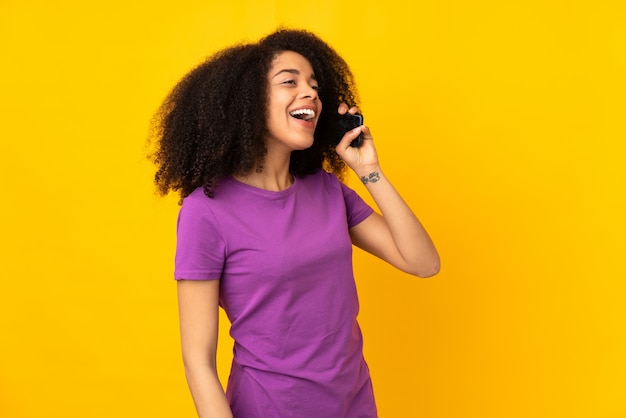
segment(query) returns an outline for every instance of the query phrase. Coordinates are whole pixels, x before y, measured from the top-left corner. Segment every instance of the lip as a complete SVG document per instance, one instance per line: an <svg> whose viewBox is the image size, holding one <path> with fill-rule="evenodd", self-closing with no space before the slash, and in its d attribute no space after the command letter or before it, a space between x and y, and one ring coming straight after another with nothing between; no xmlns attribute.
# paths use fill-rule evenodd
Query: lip
<svg viewBox="0 0 626 418"><path fill-rule="evenodd" d="M299 106L288 110L288 116L300 125L309 128L315 128L319 115L318 110L316 106L308 105L302 105L304 106ZM309 120L299 119L291 116L291 112L298 110L302 110L303 109L311 110L315 112L315 116Z"/></svg>
<svg viewBox="0 0 626 418"><path fill-rule="evenodd" d="M299 106L288 110L289 115L292 111L301 110L305 109L308 110L313 110L315 113L315 118L319 117L318 116L317 106L305 105L303 106Z"/></svg>

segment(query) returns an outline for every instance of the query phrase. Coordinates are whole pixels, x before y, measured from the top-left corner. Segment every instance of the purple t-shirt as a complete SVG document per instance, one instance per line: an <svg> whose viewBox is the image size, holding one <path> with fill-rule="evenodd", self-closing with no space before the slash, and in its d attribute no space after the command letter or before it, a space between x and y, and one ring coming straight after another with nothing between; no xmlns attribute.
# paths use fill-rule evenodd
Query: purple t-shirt
<svg viewBox="0 0 626 418"><path fill-rule="evenodd" d="M235 418L322 418L371 418L377 416L369 370L363 358L361 332L356 318L359 308L352 266L352 246L348 230L369 216L373 211L357 194L332 175L320 170L315 174L294 178L294 184L286 190L275 192L259 189L231 179L224 180L215 191L214 198L207 198L200 188L184 199L178 221L175 279L204 280L221 279L220 302L231 323L230 333L235 342L233 363L226 392Z"/></svg>

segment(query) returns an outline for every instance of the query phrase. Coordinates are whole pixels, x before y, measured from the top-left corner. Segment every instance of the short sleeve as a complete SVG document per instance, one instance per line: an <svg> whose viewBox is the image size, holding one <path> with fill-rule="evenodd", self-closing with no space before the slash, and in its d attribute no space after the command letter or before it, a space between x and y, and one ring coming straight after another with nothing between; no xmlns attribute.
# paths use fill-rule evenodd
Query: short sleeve
<svg viewBox="0 0 626 418"><path fill-rule="evenodd" d="M341 182L340 182L346 206L348 226L350 229L363 221L373 213L373 209L366 203L363 200L356 192Z"/></svg>
<svg viewBox="0 0 626 418"><path fill-rule="evenodd" d="M219 279L223 271L225 256L225 245L222 233L209 205L208 198L202 194L193 193L184 200L178 216L174 279L179 280L206 280Z"/></svg>

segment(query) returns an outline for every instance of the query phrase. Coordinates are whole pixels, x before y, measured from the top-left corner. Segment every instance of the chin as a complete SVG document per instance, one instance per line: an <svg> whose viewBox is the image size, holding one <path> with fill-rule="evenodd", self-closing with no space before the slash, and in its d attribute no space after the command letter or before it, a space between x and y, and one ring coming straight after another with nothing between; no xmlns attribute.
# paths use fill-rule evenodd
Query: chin
<svg viewBox="0 0 626 418"><path fill-rule="evenodd" d="M309 141L301 148L299 149L301 150L305 150L311 148L313 146L314 142L312 139L311 141Z"/></svg>
<svg viewBox="0 0 626 418"><path fill-rule="evenodd" d="M298 141L294 141L293 145L293 149L296 150L303 150L311 148L314 142L314 138L304 138Z"/></svg>

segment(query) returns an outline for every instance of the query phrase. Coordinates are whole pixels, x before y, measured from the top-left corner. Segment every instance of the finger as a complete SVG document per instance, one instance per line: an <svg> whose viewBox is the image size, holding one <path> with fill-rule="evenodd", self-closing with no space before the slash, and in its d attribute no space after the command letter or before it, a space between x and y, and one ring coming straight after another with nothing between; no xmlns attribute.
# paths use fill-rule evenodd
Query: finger
<svg viewBox="0 0 626 418"><path fill-rule="evenodd" d="M350 108L349 109L347 103L342 103L339 105L338 112L341 116L342 115L348 112L352 114L360 113L360 109L356 106L354 106Z"/></svg>
<svg viewBox="0 0 626 418"><path fill-rule="evenodd" d="M357 138L363 131L364 126L359 126L345 133L342 139L339 143L336 148L339 149L346 149L350 146L351 142Z"/></svg>
<svg viewBox="0 0 626 418"><path fill-rule="evenodd" d="M364 125L362 125L361 128L362 128L363 138L365 140L373 140L373 137L370 130L368 126Z"/></svg>
<svg viewBox="0 0 626 418"><path fill-rule="evenodd" d="M352 114L360 113L359 107L355 106L349 109L349 113Z"/></svg>

